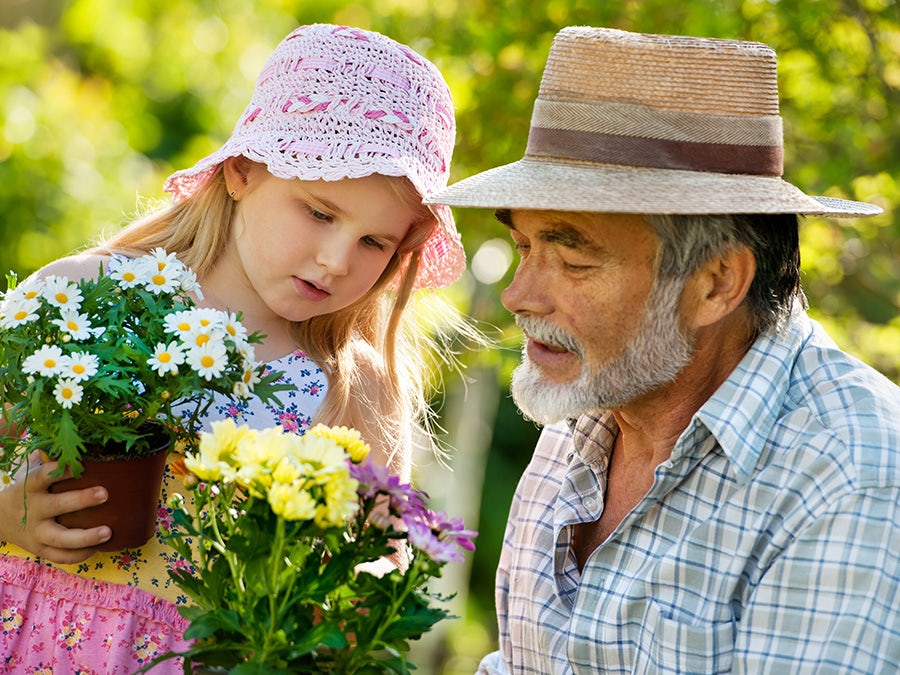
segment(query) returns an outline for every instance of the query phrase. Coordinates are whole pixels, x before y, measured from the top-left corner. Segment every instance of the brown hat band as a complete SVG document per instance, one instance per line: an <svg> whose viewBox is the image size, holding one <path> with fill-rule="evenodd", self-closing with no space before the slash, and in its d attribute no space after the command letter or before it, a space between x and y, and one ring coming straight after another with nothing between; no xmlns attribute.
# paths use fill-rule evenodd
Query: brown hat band
<svg viewBox="0 0 900 675"><path fill-rule="evenodd" d="M615 104L590 104L538 100L535 105L526 156L549 157L618 165L744 174L780 176L782 172L781 118L777 116L734 116L699 114L681 111L652 110L638 106Z"/></svg>

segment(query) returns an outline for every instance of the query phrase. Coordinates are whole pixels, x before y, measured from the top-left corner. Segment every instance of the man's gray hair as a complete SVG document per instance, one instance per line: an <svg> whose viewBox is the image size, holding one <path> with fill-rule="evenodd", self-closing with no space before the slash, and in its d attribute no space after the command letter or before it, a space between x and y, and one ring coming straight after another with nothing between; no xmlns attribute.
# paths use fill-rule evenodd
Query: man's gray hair
<svg viewBox="0 0 900 675"><path fill-rule="evenodd" d="M806 300L800 285L798 219L795 214L654 215L648 215L647 219L661 240L657 271L658 280L685 279L715 256L742 246L748 247L755 257L756 273L745 300L750 311L757 335L778 327L789 315L794 304L798 299L806 308Z"/></svg>

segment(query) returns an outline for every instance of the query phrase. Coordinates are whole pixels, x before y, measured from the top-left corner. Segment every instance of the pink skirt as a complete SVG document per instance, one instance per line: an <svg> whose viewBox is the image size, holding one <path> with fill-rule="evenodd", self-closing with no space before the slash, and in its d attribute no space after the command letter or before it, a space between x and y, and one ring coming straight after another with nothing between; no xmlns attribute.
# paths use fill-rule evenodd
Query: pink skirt
<svg viewBox="0 0 900 675"><path fill-rule="evenodd" d="M178 612L175 605L142 589L83 578L52 567L10 556L0 555L0 673L46 675L131 674L162 654L171 651L184 651L191 644L182 637L189 623ZM183 671L182 658L173 658L149 670L154 675L180 675Z"/></svg>

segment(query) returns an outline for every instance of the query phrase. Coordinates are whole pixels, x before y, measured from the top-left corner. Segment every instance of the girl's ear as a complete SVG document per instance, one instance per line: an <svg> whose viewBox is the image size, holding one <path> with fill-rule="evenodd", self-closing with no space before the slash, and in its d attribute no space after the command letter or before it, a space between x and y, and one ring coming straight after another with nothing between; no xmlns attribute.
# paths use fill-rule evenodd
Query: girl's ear
<svg viewBox="0 0 900 675"><path fill-rule="evenodd" d="M742 303L748 292L756 272L755 258L749 247L741 246L716 256L694 274L688 285L692 290L688 320L697 328L715 323L732 312Z"/></svg>
<svg viewBox="0 0 900 675"><path fill-rule="evenodd" d="M227 190L233 200L238 201L244 196L248 183L248 176L253 163L252 161L243 156L225 158L223 165L223 173Z"/></svg>

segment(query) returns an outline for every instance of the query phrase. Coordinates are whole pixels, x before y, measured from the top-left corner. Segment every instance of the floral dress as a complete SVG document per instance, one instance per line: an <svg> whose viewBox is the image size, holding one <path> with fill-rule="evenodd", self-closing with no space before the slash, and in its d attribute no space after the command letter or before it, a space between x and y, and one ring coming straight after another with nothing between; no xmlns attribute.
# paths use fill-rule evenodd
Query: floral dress
<svg viewBox="0 0 900 675"><path fill-rule="evenodd" d="M177 612L177 605L189 602L167 574L170 568L182 568L187 565L164 541L161 533L170 522L169 495L183 491L179 476L167 467L158 504L156 536L140 548L98 553L78 565L57 565L44 561L11 544L0 541L0 673L55 675L85 674L112 675L133 673L166 651L181 651L189 644L182 638L188 622ZM278 393L282 406L270 408L256 398L236 403L223 396L215 400L203 422L206 427L213 420L230 418L255 428L278 426L293 432L305 432L325 395L328 380L320 368L300 350L268 364L268 368L285 372L283 380L295 386L295 390ZM150 670L155 674L184 672L180 659L172 659Z"/></svg>

